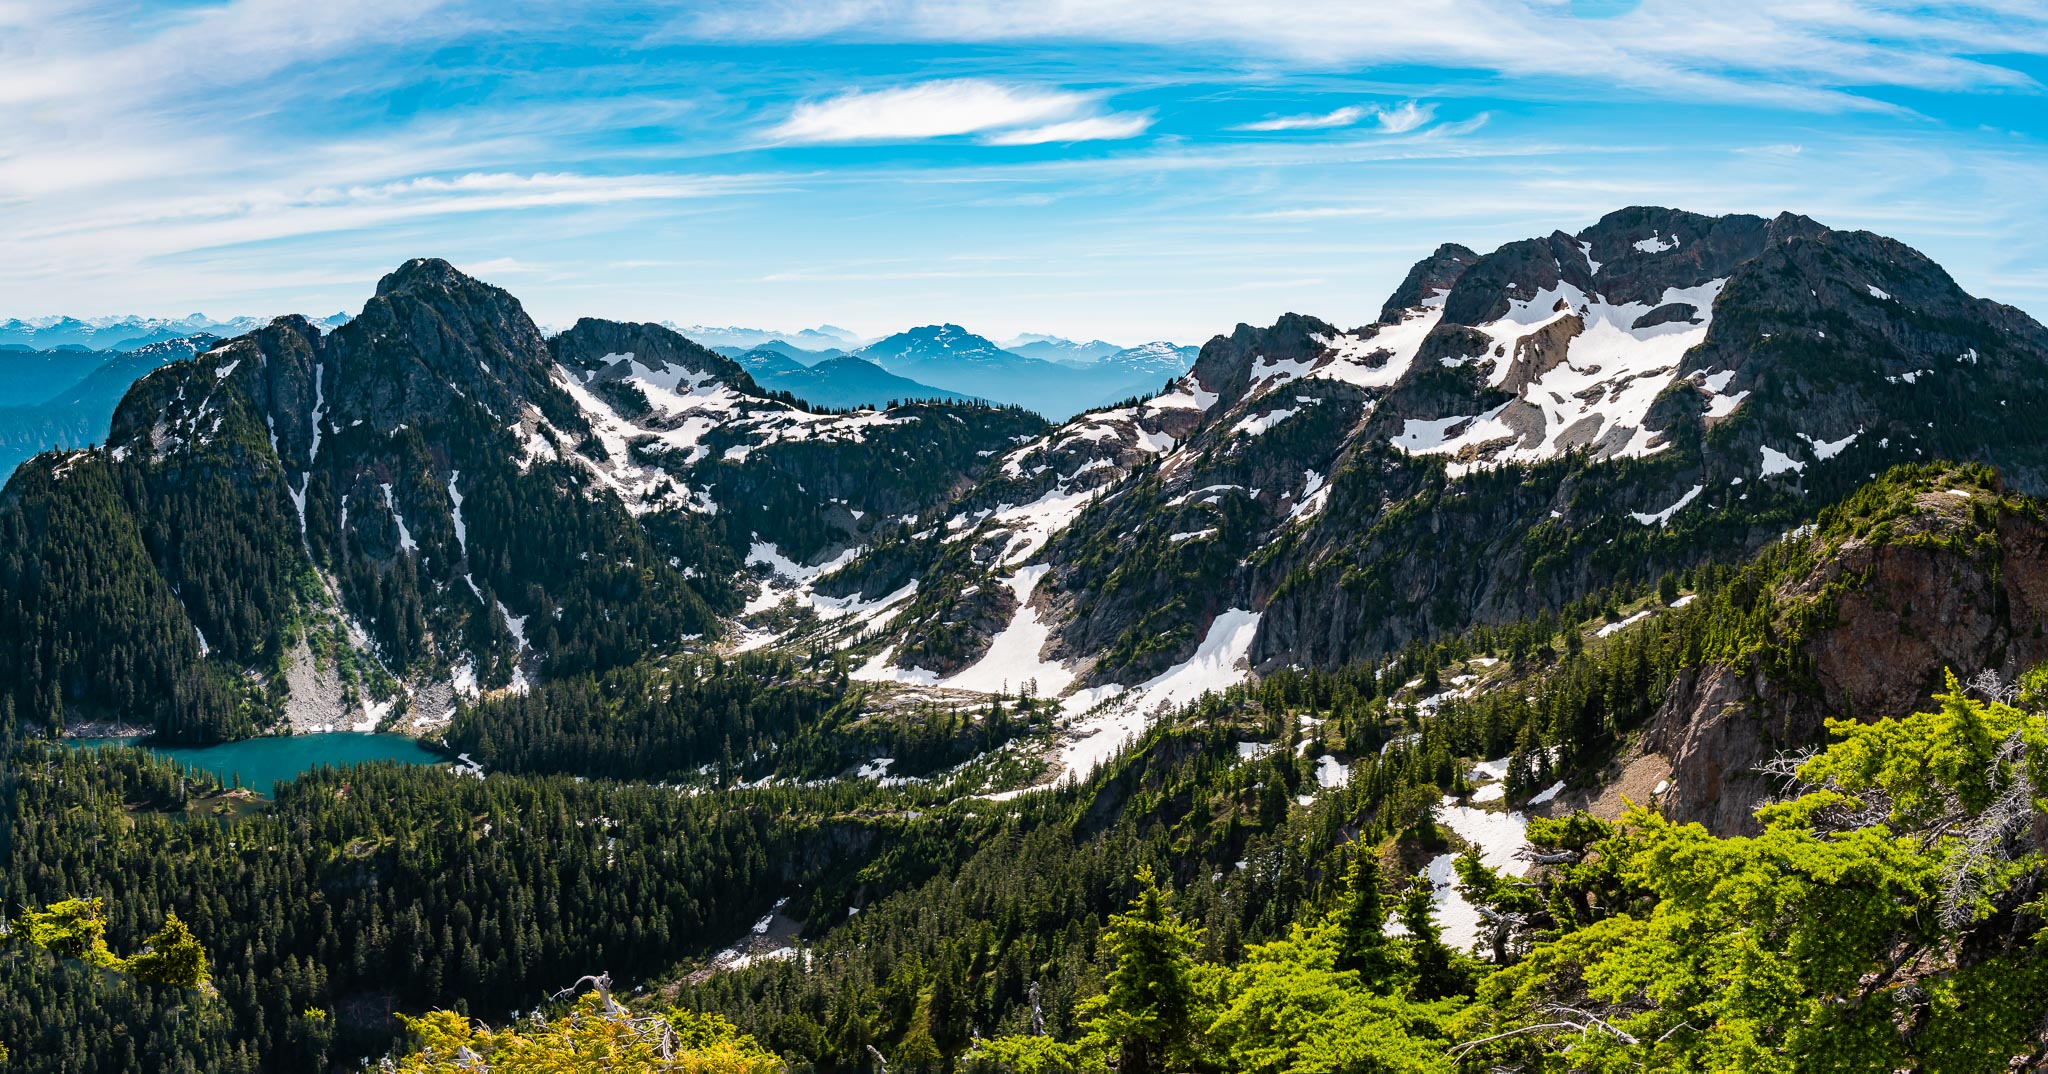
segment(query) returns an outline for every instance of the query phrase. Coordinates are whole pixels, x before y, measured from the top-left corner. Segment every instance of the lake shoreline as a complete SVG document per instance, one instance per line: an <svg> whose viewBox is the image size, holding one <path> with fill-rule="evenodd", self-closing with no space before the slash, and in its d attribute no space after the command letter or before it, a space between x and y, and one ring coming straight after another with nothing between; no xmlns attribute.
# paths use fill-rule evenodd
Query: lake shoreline
<svg viewBox="0 0 2048 1074"><path fill-rule="evenodd" d="M277 784L291 781L314 769L380 761L419 766L461 765L458 756L410 736L386 732L326 732L309 734L271 735L199 746L152 743L147 735L66 735L56 742L72 750L131 746L148 750L157 757L209 773L225 787L240 787L268 797Z"/></svg>

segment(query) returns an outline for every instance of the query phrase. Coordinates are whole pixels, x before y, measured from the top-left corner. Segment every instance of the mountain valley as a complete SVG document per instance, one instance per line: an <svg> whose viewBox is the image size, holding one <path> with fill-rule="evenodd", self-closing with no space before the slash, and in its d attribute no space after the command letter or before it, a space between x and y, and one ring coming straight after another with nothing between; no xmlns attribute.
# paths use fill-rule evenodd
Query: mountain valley
<svg viewBox="0 0 2048 1074"><path fill-rule="evenodd" d="M9 907L102 896L105 941L139 951L170 912L209 950L214 974L179 991L51 942L0 944L0 1044L24 1070L339 1070L433 1060L428 1010L541 1035L577 977L607 973L600 991L732 1049L730 1070L1141 1071L2040 1069L2048 960L2040 959L2048 699L2048 330L2015 308L1969 295L1935 262L1895 240L1811 221L1639 207L1483 253L1446 243L1417 262L1367 326L1291 314L1186 348L1020 337L1007 348L948 323L872 340L584 319L545 335L510 293L428 257L397 266L356 315L172 337L87 368L60 351L19 370L43 422L0 498L0 784ZM67 745L113 728L194 747L267 735L389 730L418 738L449 764L319 769L273 788L233 788L139 750ZM1784 967L1770 990L1728 986L1761 965ZM1145 988L1178 989L1178 1014L1131 999Z"/></svg>

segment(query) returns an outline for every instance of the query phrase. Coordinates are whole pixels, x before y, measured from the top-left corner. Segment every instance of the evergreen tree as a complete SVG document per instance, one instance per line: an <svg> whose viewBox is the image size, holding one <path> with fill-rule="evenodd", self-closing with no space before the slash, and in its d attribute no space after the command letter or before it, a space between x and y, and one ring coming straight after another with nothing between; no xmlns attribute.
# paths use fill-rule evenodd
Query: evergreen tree
<svg viewBox="0 0 2048 1074"><path fill-rule="evenodd" d="M1118 1074L1161 1074L1180 1069L1195 1041L1196 996L1191 975L1201 930L1184 922L1172 905L1172 896L1158 884L1149 865L1137 871L1140 891L1127 913L1113 917L1104 938L1113 962L1105 992L1096 1006L1091 1036L1113 1040Z"/></svg>
<svg viewBox="0 0 2048 1074"><path fill-rule="evenodd" d="M1339 932L1337 964L1338 968L1357 972L1367 987L1380 991L1391 991L1398 968L1398 962L1384 933L1385 912L1380 885L1380 868L1375 850L1361 841L1357 846L1347 871L1344 899L1335 915Z"/></svg>
<svg viewBox="0 0 2048 1074"><path fill-rule="evenodd" d="M1454 963L1453 953L1442 941L1440 928L1434 920L1432 905L1433 888L1426 875L1418 875L1404 896L1401 919L1411 938L1410 957L1413 976L1410 985L1410 996L1423 1001L1439 999L1458 994L1464 985Z"/></svg>
<svg viewBox="0 0 2048 1074"><path fill-rule="evenodd" d="M159 983L189 988L204 986L211 980L205 950L176 912L169 912L160 930L146 941L144 951L127 960L128 971L143 979Z"/></svg>

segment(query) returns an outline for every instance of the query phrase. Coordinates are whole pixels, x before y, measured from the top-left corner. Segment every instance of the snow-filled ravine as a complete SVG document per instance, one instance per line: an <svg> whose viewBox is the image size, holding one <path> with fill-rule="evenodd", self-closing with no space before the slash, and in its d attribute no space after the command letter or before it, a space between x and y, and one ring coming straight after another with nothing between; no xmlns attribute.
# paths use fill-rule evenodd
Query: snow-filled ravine
<svg viewBox="0 0 2048 1074"><path fill-rule="evenodd" d="M1517 855L1527 846L1528 817L1521 811L1493 811L1459 803L1455 797L1445 796L1439 804L1436 822L1479 850L1482 862L1509 878L1525 876L1532 866ZM1484 942L1490 946L1490 933L1477 908L1459 891L1456 867L1457 853L1443 853L1429 860L1424 873L1433 890L1432 905L1446 945L1466 951ZM1481 803L1501 800L1507 762L1506 758L1477 764L1469 778L1487 783L1472 795L1472 801ZM1532 805L1548 802L1564 789L1560 782L1530 800ZM1390 921L1385 930L1391 935L1405 935L1406 929L1397 921ZM1481 946L1480 956L1490 957L1490 947Z"/></svg>
<svg viewBox="0 0 2048 1074"><path fill-rule="evenodd" d="M1242 609L1231 609L1217 616L1196 652L1190 658L1132 689L1111 685L1080 691L1065 700L1063 713L1076 717L1059 752L1060 779L1082 780L1144 730L1156 710L1163 705L1172 708L1190 703L1208 692L1221 691L1244 680L1246 659L1258 628L1260 614Z"/></svg>

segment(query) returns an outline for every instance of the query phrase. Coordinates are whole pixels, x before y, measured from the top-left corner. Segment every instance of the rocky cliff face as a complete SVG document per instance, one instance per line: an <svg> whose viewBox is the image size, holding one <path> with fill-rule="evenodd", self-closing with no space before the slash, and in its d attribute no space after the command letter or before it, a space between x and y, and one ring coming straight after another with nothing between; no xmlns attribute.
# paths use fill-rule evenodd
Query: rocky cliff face
<svg viewBox="0 0 2048 1074"><path fill-rule="evenodd" d="M1425 306L1432 297L1448 294L1455 286L1462 274L1481 259L1474 251L1454 243L1447 243L1440 246L1428 257L1416 263L1382 308L1377 323L1386 324L1397 323L1407 310Z"/></svg>
<svg viewBox="0 0 2048 1074"><path fill-rule="evenodd" d="M1951 673L1964 681L1985 670L2011 678L2048 658L2048 528L2037 503L2004 495L2002 489L1952 477L1925 481L1879 511L1840 523L1841 532L1800 538L1817 544L1809 564L1777 582L1775 600L1781 623L1813 613L1821 624L1797 643L1793 673L1769 669L1762 657L1736 665L1712 664L1681 672L1656 718L1644 748L1668 758L1673 774L1659 803L1668 817L1702 823L1722 835L1754 830L1752 811L1773 788L1755 769L1779 753L1824 744L1827 718L1880 719L1925 710Z"/></svg>

